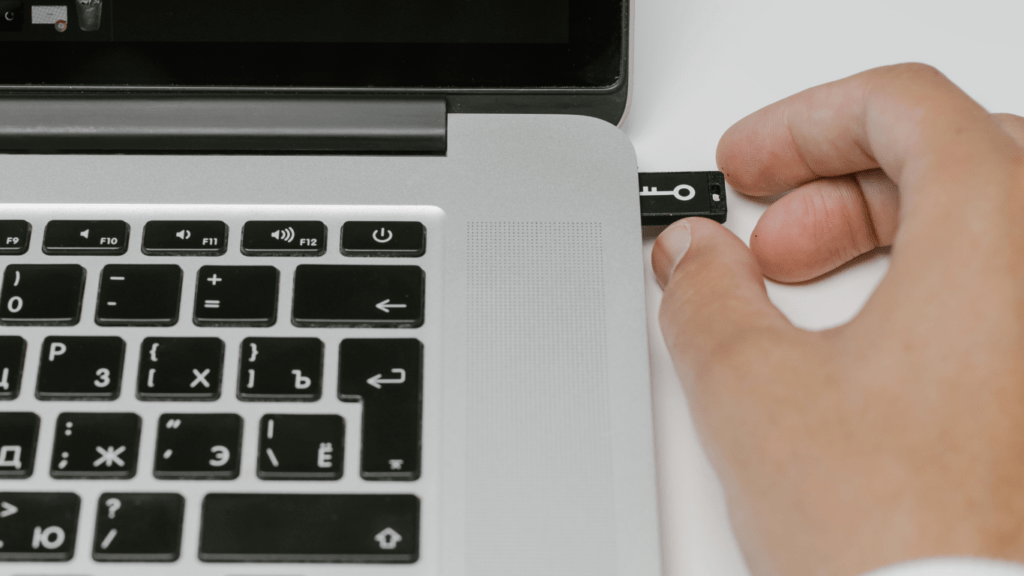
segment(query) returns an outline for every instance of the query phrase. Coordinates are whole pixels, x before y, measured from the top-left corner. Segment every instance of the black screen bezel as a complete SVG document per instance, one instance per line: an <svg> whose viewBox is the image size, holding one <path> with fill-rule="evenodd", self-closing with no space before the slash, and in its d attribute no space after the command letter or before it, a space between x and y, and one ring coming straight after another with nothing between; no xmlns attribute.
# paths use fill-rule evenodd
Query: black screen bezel
<svg viewBox="0 0 1024 576"><path fill-rule="evenodd" d="M6 66L0 72L0 87L10 90L66 90L206 92L356 92L479 93L514 91L557 91L612 92L625 81L628 19L628 0L570 0L570 42L566 44L319 44L132 43L78 42L72 43L4 42ZM108 62L101 70L95 66L98 61Z"/></svg>

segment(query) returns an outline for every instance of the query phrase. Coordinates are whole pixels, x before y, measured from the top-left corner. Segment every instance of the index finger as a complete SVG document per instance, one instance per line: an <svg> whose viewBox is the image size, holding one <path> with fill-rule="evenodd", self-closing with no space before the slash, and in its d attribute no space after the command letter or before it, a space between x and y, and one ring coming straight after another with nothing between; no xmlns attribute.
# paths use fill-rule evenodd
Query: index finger
<svg viewBox="0 0 1024 576"><path fill-rule="evenodd" d="M719 167L735 190L752 195L768 195L783 192L821 177L834 177L881 167L905 194L911 189L914 177L926 167L940 170L945 165L993 157L993 153L1009 151L1008 137L985 110L934 68L920 64L904 64L870 70L844 79L806 90L755 112L732 126L720 140L717 153Z"/></svg>

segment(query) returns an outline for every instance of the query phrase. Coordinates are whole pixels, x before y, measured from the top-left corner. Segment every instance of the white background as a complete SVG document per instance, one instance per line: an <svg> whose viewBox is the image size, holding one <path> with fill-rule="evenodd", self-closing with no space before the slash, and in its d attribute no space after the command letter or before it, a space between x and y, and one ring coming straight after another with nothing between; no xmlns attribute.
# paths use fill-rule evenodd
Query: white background
<svg viewBox="0 0 1024 576"><path fill-rule="evenodd" d="M858 2L831 0L635 0L633 109L624 127L636 147L641 171L691 171L716 169L714 154L719 137L734 122L753 111L792 93L873 67L907 61L922 61L936 66L991 111L1024 114L1024 0L863 0ZM748 573L729 528L721 489L694 433L685 400L657 327L656 312L661 297L648 262L648 311L659 465L663 555L666 575L742 575ZM876 254L821 281L798 286L769 285L770 298L799 326L818 329L842 323L855 315L886 270L886 256ZM728 227L746 241L766 204L738 196L730 190ZM965 191L964 210L970 210L969 191ZM645 241L649 258L650 238Z"/></svg>

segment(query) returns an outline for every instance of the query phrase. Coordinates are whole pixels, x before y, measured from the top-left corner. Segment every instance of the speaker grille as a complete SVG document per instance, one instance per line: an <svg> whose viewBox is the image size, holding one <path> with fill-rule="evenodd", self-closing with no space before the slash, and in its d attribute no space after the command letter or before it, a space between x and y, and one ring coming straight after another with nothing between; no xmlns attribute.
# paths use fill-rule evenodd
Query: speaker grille
<svg viewBox="0 0 1024 576"><path fill-rule="evenodd" d="M597 576L616 574L614 507L606 362L607 356L602 229L600 223L469 223L468 227L468 362L466 569L468 575Z"/></svg>

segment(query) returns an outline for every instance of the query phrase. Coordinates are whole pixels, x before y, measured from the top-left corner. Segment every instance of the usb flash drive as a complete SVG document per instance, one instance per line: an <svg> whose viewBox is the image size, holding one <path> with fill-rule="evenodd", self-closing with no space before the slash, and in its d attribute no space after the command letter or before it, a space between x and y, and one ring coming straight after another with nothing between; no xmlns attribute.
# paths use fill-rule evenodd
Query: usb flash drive
<svg viewBox="0 0 1024 576"><path fill-rule="evenodd" d="M704 172L639 173L641 215L642 225L666 225L686 217L705 217L722 223L726 222L727 212L724 175L720 172Z"/></svg>

